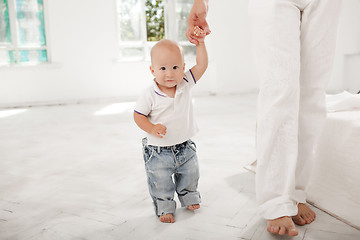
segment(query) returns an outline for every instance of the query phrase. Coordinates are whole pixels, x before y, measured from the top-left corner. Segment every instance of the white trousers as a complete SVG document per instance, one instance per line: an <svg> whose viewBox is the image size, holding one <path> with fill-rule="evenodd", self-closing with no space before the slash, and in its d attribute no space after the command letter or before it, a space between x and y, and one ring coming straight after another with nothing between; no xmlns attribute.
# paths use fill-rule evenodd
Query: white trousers
<svg viewBox="0 0 360 240"><path fill-rule="evenodd" d="M257 133L257 163L256 186L257 199L260 211L265 219L273 219L284 216L293 216L297 214L297 204L306 202L305 190L310 176L316 140L326 115L325 106L325 88L331 77L336 38L336 32L341 4L341 0L250 0L249 11L253 25L253 47L255 68L260 82L260 90L258 100Z"/></svg>

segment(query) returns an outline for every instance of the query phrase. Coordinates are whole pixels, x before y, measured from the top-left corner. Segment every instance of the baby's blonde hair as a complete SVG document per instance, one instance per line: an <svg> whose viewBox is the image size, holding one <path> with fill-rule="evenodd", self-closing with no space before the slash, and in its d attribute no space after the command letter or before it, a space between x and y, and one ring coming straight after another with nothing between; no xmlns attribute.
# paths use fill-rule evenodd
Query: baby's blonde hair
<svg viewBox="0 0 360 240"><path fill-rule="evenodd" d="M150 50L151 59L153 59L154 52L158 51L158 49L160 49L164 47L170 50L172 50L179 51L179 52L181 55L183 60L184 60L184 56L182 47L176 42L172 40L166 39L162 39L152 47L151 52Z"/></svg>

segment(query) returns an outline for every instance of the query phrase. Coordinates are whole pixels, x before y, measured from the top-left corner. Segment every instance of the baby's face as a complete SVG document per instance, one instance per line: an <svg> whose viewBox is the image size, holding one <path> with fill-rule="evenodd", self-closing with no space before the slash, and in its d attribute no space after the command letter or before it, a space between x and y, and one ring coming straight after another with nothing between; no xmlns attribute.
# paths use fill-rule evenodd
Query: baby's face
<svg viewBox="0 0 360 240"><path fill-rule="evenodd" d="M173 88L183 80L185 66L181 52L177 49L163 47L156 50L152 56L152 64L150 68L152 73L155 77L155 81L162 87L169 88Z"/></svg>

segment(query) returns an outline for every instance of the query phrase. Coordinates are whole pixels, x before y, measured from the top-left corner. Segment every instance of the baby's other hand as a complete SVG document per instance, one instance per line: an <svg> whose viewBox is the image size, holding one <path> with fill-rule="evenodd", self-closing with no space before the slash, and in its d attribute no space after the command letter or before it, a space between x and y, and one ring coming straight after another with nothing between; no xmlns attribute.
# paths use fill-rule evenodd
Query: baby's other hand
<svg viewBox="0 0 360 240"><path fill-rule="evenodd" d="M206 35L206 32L198 26L194 26L194 34L199 43L203 43Z"/></svg>
<svg viewBox="0 0 360 240"><path fill-rule="evenodd" d="M154 125L151 131L151 134L156 136L160 138L164 138L163 137L166 133L166 128L167 130L166 126L165 126L161 124L158 124Z"/></svg>

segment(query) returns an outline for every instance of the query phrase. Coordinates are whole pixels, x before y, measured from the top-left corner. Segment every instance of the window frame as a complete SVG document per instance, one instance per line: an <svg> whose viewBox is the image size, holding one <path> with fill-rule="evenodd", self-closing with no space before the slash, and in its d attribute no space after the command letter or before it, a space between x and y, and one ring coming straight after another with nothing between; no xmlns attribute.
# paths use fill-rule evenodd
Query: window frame
<svg viewBox="0 0 360 240"><path fill-rule="evenodd" d="M116 12L117 26L118 48L118 53L117 62L133 62L150 61L150 51L152 47L158 42L156 41L147 41L146 20L146 15L145 0L139 0L141 5L141 38L143 38L139 41L122 41L121 38L119 28L120 30L120 23L119 15L117 11L120 0L116 0ZM178 32L176 16L176 0L164 0L164 14L165 38L173 40L178 42L182 46L195 46L188 41L179 41L177 37L178 36ZM144 50L142 56L136 57L121 57L121 49L124 47L142 47ZM189 61L195 60L195 56L185 56Z"/></svg>
<svg viewBox="0 0 360 240"><path fill-rule="evenodd" d="M7 51L14 51L16 62L0 62L0 66L33 66L47 64L51 64L51 55L49 45L49 32L47 16L48 10L47 0L42 0L43 4L43 16L45 36L45 42L46 42L45 46L29 46L23 47L19 46L18 39L19 37L17 32L18 24L19 24L16 17L17 13L15 4L16 0L7 0L8 11L9 17L9 26L10 30L11 42L4 44L0 44L0 49ZM31 51L36 50L46 50L47 56L47 62L19 62L19 52L23 50L27 50Z"/></svg>

